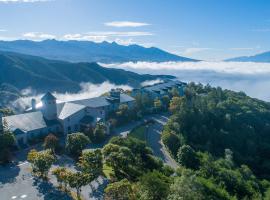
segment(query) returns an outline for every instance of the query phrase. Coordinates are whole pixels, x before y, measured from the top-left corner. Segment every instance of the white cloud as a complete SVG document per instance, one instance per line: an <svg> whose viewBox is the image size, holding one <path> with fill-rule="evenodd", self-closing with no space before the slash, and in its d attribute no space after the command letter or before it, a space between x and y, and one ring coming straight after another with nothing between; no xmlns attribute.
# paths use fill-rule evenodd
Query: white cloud
<svg viewBox="0 0 270 200"><path fill-rule="evenodd" d="M41 2L45 2L52 1L54 0L0 0L0 3L30 3Z"/></svg>
<svg viewBox="0 0 270 200"><path fill-rule="evenodd" d="M8 30L4 29L0 29L0 32L6 32Z"/></svg>
<svg viewBox="0 0 270 200"><path fill-rule="evenodd" d="M70 92L63 93L53 92L53 94L57 99L57 103L77 100L90 98L99 96L109 91L114 88L121 88L125 90L129 90L133 89L129 86L125 85L117 85L107 82L100 84L85 83L81 83L81 89L82 90L77 93L68 93ZM17 100L12 104L15 108L23 110L31 106L31 99L36 99L38 103L37 106L38 107L42 106L42 103L40 101L41 97L45 94L35 94L35 91L31 88L27 88L23 90L22 89L21 93L28 96L24 97L23 97Z"/></svg>
<svg viewBox="0 0 270 200"><path fill-rule="evenodd" d="M63 36L63 39L66 40L75 40L88 41L101 42L107 40L107 36L99 35L84 35L80 34L76 33L78 34L67 34Z"/></svg>
<svg viewBox="0 0 270 200"><path fill-rule="evenodd" d="M29 39L36 40L52 39L54 39L57 37L54 35L45 33L37 32L27 32L29 33L24 33L22 36Z"/></svg>
<svg viewBox="0 0 270 200"><path fill-rule="evenodd" d="M103 32L88 32L87 35L98 36L102 36L119 37L131 37L146 36L150 36L154 35L153 33L149 32L140 31L134 32L135 31L124 32L126 31L120 32L107 31Z"/></svg>
<svg viewBox="0 0 270 200"><path fill-rule="evenodd" d="M82 33L66 34L61 37L61 39L66 40L74 40L89 41L100 42L105 41L112 42L116 42L123 45L128 45L138 43L136 42L135 42L133 38L136 37L148 36L152 36L153 34L154 33L146 32L114 32L109 31L105 32L94 32Z"/></svg>
<svg viewBox="0 0 270 200"><path fill-rule="evenodd" d="M270 101L270 93L267 91L270 91L270 63L263 63L241 62L205 62L172 62L154 63L142 62L132 63L132 62L120 64L110 64L108 65L102 64L103 66L108 67L119 68L139 73L160 74L164 74L173 75L179 78L180 80L188 82L192 81L196 82L200 82L206 84L208 83L213 86L220 86L223 88L231 89L237 91L242 91L246 92L250 96L265 100Z"/></svg>
<svg viewBox="0 0 270 200"><path fill-rule="evenodd" d="M160 71L164 71L164 73L169 70L191 70L189 71L204 70L213 71L221 73L234 74L262 74L269 73L270 75L270 63L266 63L240 62L209 62L203 61L201 62L165 62L159 63L155 62L151 63L147 62L139 62L135 63L131 62L120 64L116 64L118 65L113 64L103 65L109 67L115 67L119 66L121 68L139 69L139 70L143 69L147 69Z"/></svg>
<svg viewBox="0 0 270 200"><path fill-rule="evenodd" d="M163 83L164 81L160 79L155 79L157 80L150 80L142 82L141 85L141 86L145 87L143 86L149 86L160 83Z"/></svg>
<svg viewBox="0 0 270 200"><path fill-rule="evenodd" d="M112 21L114 22L110 22L104 23L104 25L114 27L138 27L147 26L151 24L139 22L123 21Z"/></svg>

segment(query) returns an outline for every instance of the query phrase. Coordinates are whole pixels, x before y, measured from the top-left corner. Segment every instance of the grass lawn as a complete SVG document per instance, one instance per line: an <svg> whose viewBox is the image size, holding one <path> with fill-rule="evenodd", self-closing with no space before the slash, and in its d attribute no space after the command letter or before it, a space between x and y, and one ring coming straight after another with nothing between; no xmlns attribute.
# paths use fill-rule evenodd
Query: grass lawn
<svg viewBox="0 0 270 200"><path fill-rule="evenodd" d="M142 141L146 141L146 129L145 125L140 125L142 126L139 126L133 129L128 135L128 137L133 137Z"/></svg>

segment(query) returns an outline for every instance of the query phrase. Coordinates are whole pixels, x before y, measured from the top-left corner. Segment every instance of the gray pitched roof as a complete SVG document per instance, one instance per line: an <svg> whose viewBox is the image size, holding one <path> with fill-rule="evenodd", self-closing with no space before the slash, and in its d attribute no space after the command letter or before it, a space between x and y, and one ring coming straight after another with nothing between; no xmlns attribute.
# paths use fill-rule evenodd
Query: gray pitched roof
<svg viewBox="0 0 270 200"><path fill-rule="evenodd" d="M57 104L57 114L59 119L64 119L71 116L72 115L85 108L85 106L83 105L67 102L65 103L63 103Z"/></svg>
<svg viewBox="0 0 270 200"><path fill-rule="evenodd" d="M12 131L16 131L14 130L19 129L25 132L26 132L38 129L46 128L47 126L46 122L43 117L43 115L41 111L36 111L38 112L32 112L23 114L8 116L9 117L4 117L3 120L5 120L8 126L8 128Z"/></svg>
<svg viewBox="0 0 270 200"><path fill-rule="evenodd" d="M151 86L147 86L142 89L144 89L151 92L160 92L162 94L164 90L167 90L173 88L171 87L175 87L179 85L182 85L182 82L178 81L167 81L167 82L156 84Z"/></svg>
<svg viewBox="0 0 270 200"><path fill-rule="evenodd" d="M109 106L111 103L108 101L106 96L99 96L101 97L90 98L88 99L78 100L70 102L71 103L83 105L87 107L90 107L95 108ZM128 102L136 100L135 99L126 94L120 94L120 103L124 103Z"/></svg>
<svg viewBox="0 0 270 200"><path fill-rule="evenodd" d="M125 103L133 101L134 101L136 100L132 97L126 94L120 94L120 103Z"/></svg>
<svg viewBox="0 0 270 200"><path fill-rule="evenodd" d="M48 92L41 98L42 102L44 100L56 100L56 98L49 92Z"/></svg>
<svg viewBox="0 0 270 200"><path fill-rule="evenodd" d="M70 103L73 103L83 105L87 107L91 107L96 108L100 107L109 106L110 104L106 99L106 97L102 96L93 98L86 99L73 101Z"/></svg>

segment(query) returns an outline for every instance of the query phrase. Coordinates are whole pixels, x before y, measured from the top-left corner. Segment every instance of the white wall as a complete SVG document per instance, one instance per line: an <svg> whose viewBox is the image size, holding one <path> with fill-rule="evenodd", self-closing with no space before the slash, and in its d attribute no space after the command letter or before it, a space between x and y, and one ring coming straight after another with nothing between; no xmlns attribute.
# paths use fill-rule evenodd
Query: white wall
<svg viewBox="0 0 270 200"><path fill-rule="evenodd" d="M86 111L87 109L86 113L88 116L92 116L94 118L100 118L105 119L108 109L107 107L93 108L87 107Z"/></svg>
<svg viewBox="0 0 270 200"><path fill-rule="evenodd" d="M84 108L83 110L81 110L69 117L63 120L61 120L61 122L63 129L64 134L66 134L70 132L76 132L80 130L80 121L85 115L86 113ZM70 131L69 129L70 126Z"/></svg>

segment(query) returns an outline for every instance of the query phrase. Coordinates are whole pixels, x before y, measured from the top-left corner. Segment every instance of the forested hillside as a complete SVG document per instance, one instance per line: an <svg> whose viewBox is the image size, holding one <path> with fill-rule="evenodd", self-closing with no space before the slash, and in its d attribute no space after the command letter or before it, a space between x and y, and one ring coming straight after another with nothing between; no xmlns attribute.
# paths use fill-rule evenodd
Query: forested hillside
<svg viewBox="0 0 270 200"><path fill-rule="evenodd" d="M148 80L152 80L163 77L172 78L172 76L163 76L141 75L131 72L119 69L104 68L96 63L73 63L53 60L49 60L39 57L7 52L0 52L0 83L6 83L15 87L21 90L30 87L39 92L45 92L48 90L62 92L76 92L80 90L80 83L85 82L96 84L102 83L106 81L116 84L122 84L129 85L134 87L139 86L141 82Z"/></svg>
<svg viewBox="0 0 270 200"><path fill-rule="evenodd" d="M163 143L167 146L174 158L183 166L194 171L199 182L206 180L215 187L225 191L230 196L239 199L262 199L258 192L267 185L269 186L270 172L270 104L261 100L250 98L242 92L236 92L208 86L196 85L192 83L187 86L185 97L174 97L170 104L170 108L173 114L164 129L162 136Z"/></svg>

